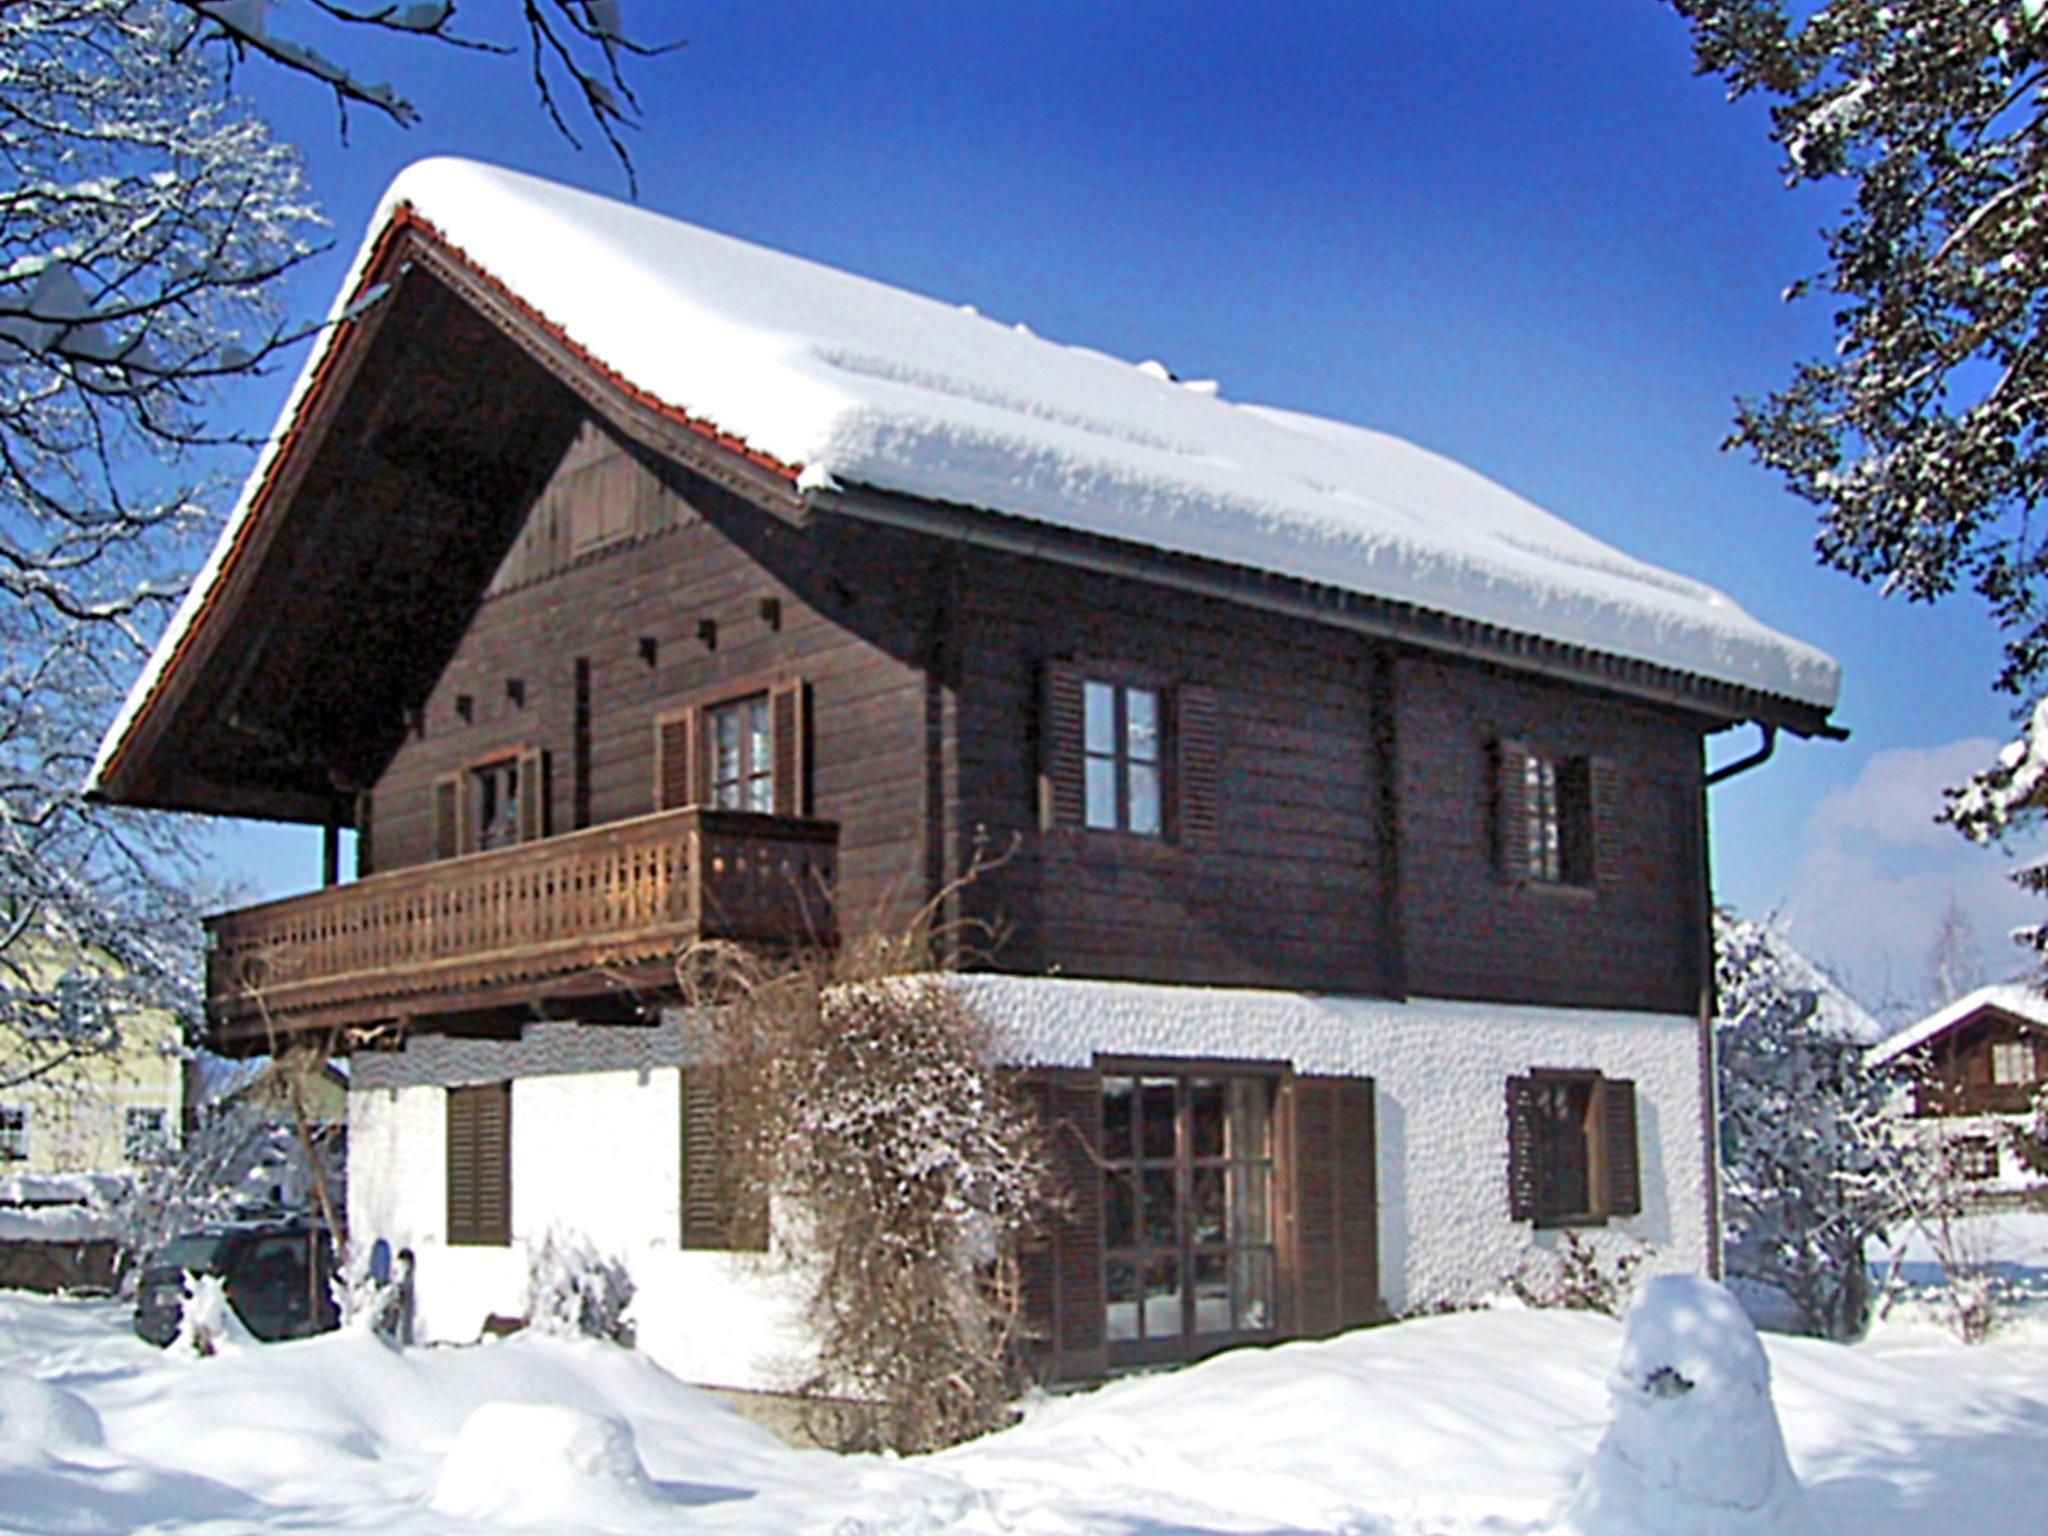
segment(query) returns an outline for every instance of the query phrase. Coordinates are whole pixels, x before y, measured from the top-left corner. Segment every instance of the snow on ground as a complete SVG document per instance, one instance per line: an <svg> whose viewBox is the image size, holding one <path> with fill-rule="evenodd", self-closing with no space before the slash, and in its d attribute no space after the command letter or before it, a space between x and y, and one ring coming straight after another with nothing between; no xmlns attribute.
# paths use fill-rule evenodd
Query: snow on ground
<svg viewBox="0 0 2048 1536"><path fill-rule="evenodd" d="M0 1530L46 1534L377 1531L382 1536L685 1529L741 1536L917 1536L948 1531L980 1536L1195 1536L1308 1532L1371 1536L1534 1536L1570 1494L1605 1431L1622 1327L1600 1316L1508 1310L1428 1318L1323 1342L1235 1352L1201 1366L1035 1403L1019 1427L937 1456L911 1460L793 1451L633 1353L608 1345L522 1337L474 1347L394 1350L361 1333L233 1349L209 1360L165 1355L130 1337L119 1306L0 1293ZM1767 1339L1776 1407L1819 1536L2039 1535L2038 1468L2048 1451L2048 1323L2027 1323L1969 1350L1930 1330L1896 1328L1853 1350L1805 1340Z"/></svg>

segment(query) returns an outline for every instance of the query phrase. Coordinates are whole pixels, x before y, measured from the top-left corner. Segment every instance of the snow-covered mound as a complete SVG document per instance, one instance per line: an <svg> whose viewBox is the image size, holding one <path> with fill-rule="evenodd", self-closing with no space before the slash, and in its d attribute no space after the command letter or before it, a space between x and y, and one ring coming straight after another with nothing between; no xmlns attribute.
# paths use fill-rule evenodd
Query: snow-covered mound
<svg viewBox="0 0 2048 1536"><path fill-rule="evenodd" d="M1244 405L1085 347L1058 344L975 312L747 243L631 205L471 161L439 157L410 166L389 188L333 311L340 318L359 301L364 268L399 218L419 220L632 392L783 467L805 491L867 488L940 501L1300 580L1671 668L1830 710L1840 671L1828 655L1759 623L1719 590L1631 558L1468 468L1385 433L1286 410ZM313 354L222 538L102 747L98 775L213 588L341 327Z"/></svg>
<svg viewBox="0 0 2048 1536"><path fill-rule="evenodd" d="M523 1337L474 1347L396 1350L354 1331L179 1363L130 1337L123 1308L0 1293L0 1369L24 1370L89 1403L105 1426L105 1446L0 1457L0 1531L70 1536L126 1536L138 1530L375 1531L381 1536L451 1536L458 1532L713 1532L723 1536L1115 1536L1253 1532L1266 1536L1539 1536L1586 1472L1608 1416L1609 1375L1625 1340L1604 1316L1507 1310L1411 1321L1330 1340L1235 1351L1199 1366L1033 1404L1020 1426L937 1456L902 1460L793 1451L631 1351L593 1342ZM2019 1328L1971 1350L1936 1332L1892 1335L1853 1349L1804 1339L1765 1343L1787 1440L1820 1536L2040 1536L2038 1468L2048 1453L2048 1331ZM482 1462L507 1482L496 1512L476 1520L435 1507L437 1490L453 1498L457 1447L486 1404L534 1408L514 1435L528 1459L486 1447ZM1740 1351L1704 1350L1673 1312L1664 1347L1629 1348L1638 1381L1667 1356L1719 1388L1754 1379ZM610 1430L589 1434L591 1422L627 1425L643 1485Z"/></svg>
<svg viewBox="0 0 2048 1536"><path fill-rule="evenodd" d="M1648 1282L1631 1309L1620 1356L1610 1381L1613 1419L1558 1526L1563 1536L1806 1536L1811 1529L1797 1480L1792 1472L1771 1398L1769 1363L1754 1328L1733 1295L1712 1281L1689 1276L1662 1276Z"/></svg>
<svg viewBox="0 0 2048 1536"><path fill-rule="evenodd" d="M96 1411L77 1394L19 1371L0 1368L0 1454L61 1454L104 1444L103 1427Z"/></svg>
<svg viewBox="0 0 2048 1536"><path fill-rule="evenodd" d="M631 1426L618 1417L557 1405L495 1402L477 1408L464 1424L442 1468L430 1505L436 1512L482 1521L576 1518L581 1523L609 1524L655 1511L656 1493L640 1458Z"/></svg>

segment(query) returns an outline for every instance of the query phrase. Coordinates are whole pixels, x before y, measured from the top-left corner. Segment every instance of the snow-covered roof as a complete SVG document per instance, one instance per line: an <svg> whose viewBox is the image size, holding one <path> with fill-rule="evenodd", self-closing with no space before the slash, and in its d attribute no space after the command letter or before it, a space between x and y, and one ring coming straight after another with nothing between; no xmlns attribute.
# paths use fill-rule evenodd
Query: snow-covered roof
<svg viewBox="0 0 2048 1536"><path fill-rule="evenodd" d="M1959 998L1879 1043L1868 1056L1872 1064L1883 1065L1926 1043L1985 1008L1993 1008L2048 1030L2048 996L2036 982L2006 982L1987 985Z"/></svg>
<svg viewBox="0 0 2048 1536"><path fill-rule="evenodd" d="M406 169L388 189L335 310L355 302L365 269L395 219L420 220L590 358L664 409L686 416L789 472L802 492L861 487L969 507L1379 598L1719 681L1828 711L1836 700L1839 668L1828 655L1759 623L1718 590L1632 559L1471 470L1409 442L1358 426L1220 398L1209 386L1178 384L1163 369L1048 340L974 312L696 227L649 210L471 161L432 158ZM96 780L217 580L339 327L308 366L230 525L102 748Z"/></svg>

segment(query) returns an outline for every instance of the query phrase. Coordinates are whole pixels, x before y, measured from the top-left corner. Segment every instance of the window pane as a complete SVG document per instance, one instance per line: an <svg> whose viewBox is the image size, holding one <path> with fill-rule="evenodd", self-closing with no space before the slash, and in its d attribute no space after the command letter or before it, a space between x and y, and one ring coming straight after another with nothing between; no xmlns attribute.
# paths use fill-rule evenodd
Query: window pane
<svg viewBox="0 0 2048 1536"><path fill-rule="evenodd" d="M1145 1078L1142 1083L1142 1155L1148 1159L1168 1159L1174 1157L1176 1148L1175 1130L1176 1078Z"/></svg>
<svg viewBox="0 0 2048 1536"><path fill-rule="evenodd" d="M1128 1077L1104 1077L1103 1082L1103 1132L1102 1155L1111 1162L1133 1157L1133 1133L1136 1081Z"/></svg>
<svg viewBox="0 0 2048 1536"><path fill-rule="evenodd" d="M1198 1335L1230 1332L1234 1326L1228 1259L1220 1255L1195 1255L1191 1261L1191 1285L1194 1303L1194 1330Z"/></svg>
<svg viewBox="0 0 2048 1536"><path fill-rule="evenodd" d="M1148 1260L1143 1269L1143 1321L1145 1338L1178 1337L1183 1331L1180 1261L1176 1258Z"/></svg>
<svg viewBox="0 0 2048 1536"><path fill-rule="evenodd" d="M1113 756L1117 749L1115 710L1116 689L1110 684L1090 681L1084 683L1084 746L1087 754Z"/></svg>
<svg viewBox="0 0 2048 1536"><path fill-rule="evenodd" d="M1234 1078L1229 1080L1230 1106L1229 1155L1235 1159L1270 1157L1270 1083L1264 1078Z"/></svg>
<svg viewBox="0 0 2048 1536"><path fill-rule="evenodd" d="M1126 741L1127 756L1134 762L1156 763L1159 758L1158 701L1155 690L1128 687L1125 691L1127 736Z"/></svg>
<svg viewBox="0 0 2048 1536"><path fill-rule="evenodd" d="M1232 1260L1233 1273L1234 1325L1238 1331L1263 1331L1274 1327L1273 1255L1270 1251L1250 1250L1234 1254Z"/></svg>
<svg viewBox="0 0 2048 1536"><path fill-rule="evenodd" d="M764 772L749 778L746 788L746 809L763 814L771 814L774 810L772 777Z"/></svg>
<svg viewBox="0 0 2048 1536"><path fill-rule="evenodd" d="M1199 1158L1221 1157L1225 1152L1225 1082L1216 1078L1195 1078L1190 1081L1189 1089L1192 1156Z"/></svg>
<svg viewBox="0 0 2048 1536"><path fill-rule="evenodd" d="M1112 1250L1136 1246L1133 1176L1128 1170L1110 1172L1105 1176L1104 1197L1104 1245Z"/></svg>
<svg viewBox="0 0 2048 1536"><path fill-rule="evenodd" d="M770 713L766 697L758 697L746 703L748 755L748 768L750 773L766 772L770 765Z"/></svg>
<svg viewBox="0 0 2048 1536"><path fill-rule="evenodd" d="M1158 835L1161 831L1161 802L1158 771L1156 767L1139 763L1129 765L1130 787L1129 830L1146 835Z"/></svg>
<svg viewBox="0 0 2048 1536"><path fill-rule="evenodd" d="M1172 1168L1158 1169L1147 1168L1142 1172L1140 1189L1141 1201L1142 1241L1146 1246L1164 1248L1176 1247L1179 1241L1175 1193L1175 1176Z"/></svg>
<svg viewBox="0 0 2048 1536"><path fill-rule="evenodd" d="M1108 1338L1113 1341L1134 1340L1140 1337L1136 1265L1123 1261L1112 1261L1105 1266L1105 1284Z"/></svg>
<svg viewBox="0 0 2048 1536"><path fill-rule="evenodd" d="M1196 1245L1220 1245L1227 1241L1225 1185L1225 1170L1220 1167L1198 1167L1192 1171L1190 1188L1191 1200L1189 1242Z"/></svg>
<svg viewBox="0 0 2048 1536"><path fill-rule="evenodd" d="M1116 763L1114 759L1090 757L1085 761L1085 826L1095 829L1115 829L1118 825L1116 797Z"/></svg>
<svg viewBox="0 0 2048 1536"><path fill-rule="evenodd" d="M1233 1164L1230 1168L1230 1240L1234 1243L1269 1243L1273 1240L1271 1209L1272 1164L1265 1161Z"/></svg>

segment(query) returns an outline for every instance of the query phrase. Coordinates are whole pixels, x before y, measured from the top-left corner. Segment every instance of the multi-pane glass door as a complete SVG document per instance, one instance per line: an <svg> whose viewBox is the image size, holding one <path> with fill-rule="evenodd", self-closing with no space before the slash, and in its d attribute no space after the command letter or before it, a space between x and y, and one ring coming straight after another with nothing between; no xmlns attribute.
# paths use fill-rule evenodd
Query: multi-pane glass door
<svg viewBox="0 0 2048 1536"><path fill-rule="evenodd" d="M1270 1335L1276 1325L1272 1078L1258 1075L1147 1072L1103 1077L1104 1273L1108 1339L1114 1358L1129 1361L1177 1358L1227 1344L1237 1337Z"/></svg>

